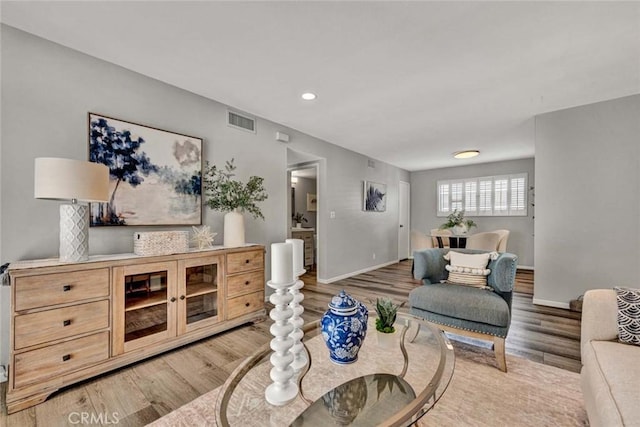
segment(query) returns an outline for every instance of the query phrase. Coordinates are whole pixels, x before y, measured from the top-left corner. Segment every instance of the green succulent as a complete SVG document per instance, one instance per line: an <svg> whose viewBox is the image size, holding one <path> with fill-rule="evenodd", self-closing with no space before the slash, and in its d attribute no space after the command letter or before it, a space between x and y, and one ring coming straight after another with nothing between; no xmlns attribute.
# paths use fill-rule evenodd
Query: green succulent
<svg viewBox="0 0 640 427"><path fill-rule="evenodd" d="M375 321L377 330L384 333L392 333L396 331L393 325L396 319L398 309L404 305L404 301L400 304L394 304L392 300L385 298L376 298L375 309L377 316Z"/></svg>

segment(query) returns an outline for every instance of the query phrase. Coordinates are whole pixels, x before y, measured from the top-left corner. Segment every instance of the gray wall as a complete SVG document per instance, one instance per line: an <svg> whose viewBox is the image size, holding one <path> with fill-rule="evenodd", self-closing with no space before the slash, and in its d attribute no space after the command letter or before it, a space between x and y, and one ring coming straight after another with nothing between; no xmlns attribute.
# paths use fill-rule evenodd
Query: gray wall
<svg viewBox="0 0 640 427"><path fill-rule="evenodd" d="M0 253L4 262L58 256L58 202L33 199L33 171L35 158L46 156L87 159L87 112L93 112L204 138L204 159L219 165L233 156L236 160L238 178L245 179L250 175L264 176L269 198L261 204L266 222L245 216L246 240L267 245L287 238L290 216L287 204L290 196L287 178L287 147L320 157L319 192L325 194L318 212L323 237L319 238L321 265L318 275L320 280L327 280L395 261L397 257L398 202L397 197L398 180L408 180L408 172L378 161L375 168L368 168L366 157L278 124L258 118L256 135L226 126L226 106L219 103L6 26L2 24L2 114L0 172L2 213L0 219ZM90 233L90 253L97 254L132 252L132 233L146 228L91 228ZM389 184L388 211L381 214L363 213L362 208L362 182L366 178ZM223 213L204 209L202 220L218 233L215 243L222 243ZM292 137L290 145L275 141L275 131L284 131ZM330 210L336 212L336 219L328 219ZM6 363L6 355L0 354L0 363ZM267 279L270 260L267 252Z"/></svg>
<svg viewBox="0 0 640 427"><path fill-rule="evenodd" d="M617 99L536 116L536 224L535 247L536 265L534 302L564 307L574 298L593 288L610 288L617 285L638 287L640 266L640 95Z"/></svg>
<svg viewBox="0 0 640 427"><path fill-rule="evenodd" d="M295 212L301 212L308 221L301 224L304 227L316 228L316 221L317 211L307 211L307 193L313 194L317 194L316 179L298 177L298 183L292 185L295 189ZM293 226L295 226L294 222Z"/></svg>
<svg viewBox="0 0 640 427"><path fill-rule="evenodd" d="M445 179L471 178L478 177L528 172L528 186L533 186L536 181L534 170L534 158L525 159L428 170L411 173L411 229L428 233L432 229L437 228L447 220L443 217L437 217L437 181ZM534 267L534 230L533 209L529 205L527 217L496 216L492 217L470 217L479 225L473 229L473 233L500 229L507 229L511 231L508 243L507 251L518 255L518 262L519 266ZM529 195L531 202L531 191Z"/></svg>

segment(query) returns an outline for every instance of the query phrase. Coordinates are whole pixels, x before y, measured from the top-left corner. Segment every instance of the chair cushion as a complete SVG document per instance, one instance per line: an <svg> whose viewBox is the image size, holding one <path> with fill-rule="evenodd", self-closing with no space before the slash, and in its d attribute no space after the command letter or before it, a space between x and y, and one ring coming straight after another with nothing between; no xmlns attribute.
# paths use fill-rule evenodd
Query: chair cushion
<svg viewBox="0 0 640 427"><path fill-rule="evenodd" d="M411 291L409 295L409 306L442 315L502 327L508 327L510 323L510 314L508 304L503 298L491 291L471 287L446 284L431 284L421 286Z"/></svg>

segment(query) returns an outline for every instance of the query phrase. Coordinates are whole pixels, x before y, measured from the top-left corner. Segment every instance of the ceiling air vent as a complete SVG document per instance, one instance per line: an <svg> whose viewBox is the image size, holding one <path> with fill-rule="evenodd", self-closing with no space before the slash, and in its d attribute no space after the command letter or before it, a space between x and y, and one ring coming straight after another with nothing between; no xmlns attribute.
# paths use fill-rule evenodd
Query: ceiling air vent
<svg viewBox="0 0 640 427"><path fill-rule="evenodd" d="M228 125L235 128L244 130L249 132L256 133L255 123L255 119L251 117L244 115L228 110Z"/></svg>

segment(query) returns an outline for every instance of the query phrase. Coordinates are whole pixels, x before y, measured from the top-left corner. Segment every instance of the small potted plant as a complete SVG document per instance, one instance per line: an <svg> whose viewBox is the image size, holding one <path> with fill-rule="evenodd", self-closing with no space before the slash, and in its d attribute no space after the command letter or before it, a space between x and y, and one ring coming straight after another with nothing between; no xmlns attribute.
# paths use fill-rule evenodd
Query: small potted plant
<svg viewBox="0 0 640 427"><path fill-rule="evenodd" d="M395 329L394 325L397 315L398 309L404 305L404 302L400 304L394 304L393 301L387 298L376 298L375 309L377 316L375 321L379 345L385 347L389 347L393 346Z"/></svg>
<svg viewBox="0 0 640 427"><path fill-rule="evenodd" d="M477 226L477 225L473 220L464 218L465 210L458 211L457 208L454 212L447 217L447 222L443 224L438 228L443 229L451 229L454 235L466 234L470 228Z"/></svg>
<svg viewBox="0 0 640 427"><path fill-rule="evenodd" d="M301 228L303 222L308 222L308 220L303 216L305 215L299 212L296 212L294 216L293 214L293 220L296 224L296 228Z"/></svg>

